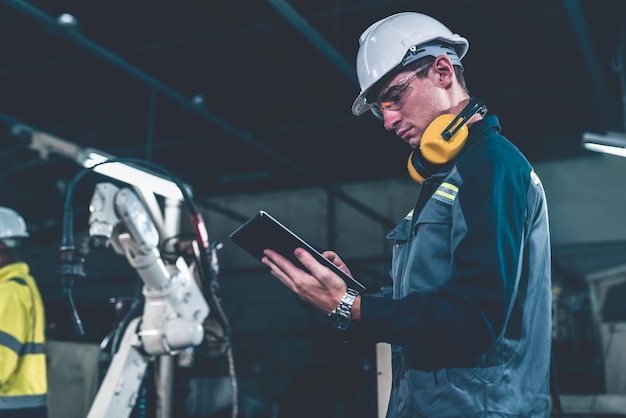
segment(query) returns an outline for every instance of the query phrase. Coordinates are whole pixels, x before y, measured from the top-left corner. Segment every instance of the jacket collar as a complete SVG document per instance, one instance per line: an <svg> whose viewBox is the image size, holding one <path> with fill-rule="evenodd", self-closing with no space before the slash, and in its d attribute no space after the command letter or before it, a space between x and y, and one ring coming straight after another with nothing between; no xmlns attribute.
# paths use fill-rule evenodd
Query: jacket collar
<svg viewBox="0 0 626 418"><path fill-rule="evenodd" d="M14 277L24 277L29 275L29 266L24 262L15 262L17 263L12 263L0 268L0 283L1 283Z"/></svg>

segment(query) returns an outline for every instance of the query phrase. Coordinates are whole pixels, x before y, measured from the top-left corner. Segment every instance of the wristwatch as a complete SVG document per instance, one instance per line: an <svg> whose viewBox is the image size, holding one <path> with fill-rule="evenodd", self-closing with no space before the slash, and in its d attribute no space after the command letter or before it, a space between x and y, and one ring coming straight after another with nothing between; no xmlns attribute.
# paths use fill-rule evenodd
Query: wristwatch
<svg viewBox="0 0 626 418"><path fill-rule="evenodd" d="M347 330L350 324L351 320L351 311L354 301L359 294L357 291L350 288L348 288L342 298L338 306L332 311L328 314L330 318L331 325L340 330Z"/></svg>

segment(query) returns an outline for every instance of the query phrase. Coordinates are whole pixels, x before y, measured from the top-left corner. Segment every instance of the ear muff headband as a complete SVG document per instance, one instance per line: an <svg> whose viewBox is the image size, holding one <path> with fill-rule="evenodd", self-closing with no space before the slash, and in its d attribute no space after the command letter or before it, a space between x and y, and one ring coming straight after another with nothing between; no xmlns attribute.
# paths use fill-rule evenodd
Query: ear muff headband
<svg viewBox="0 0 626 418"><path fill-rule="evenodd" d="M472 97L469 103L458 115L448 114L440 115L431 122L422 136L418 153L412 152L409 157L407 164L410 177L418 183L423 182L425 177L430 175L437 165L443 165L453 160L460 151L467 140L469 133L466 123L474 114L478 113L484 116L488 110L480 99Z"/></svg>

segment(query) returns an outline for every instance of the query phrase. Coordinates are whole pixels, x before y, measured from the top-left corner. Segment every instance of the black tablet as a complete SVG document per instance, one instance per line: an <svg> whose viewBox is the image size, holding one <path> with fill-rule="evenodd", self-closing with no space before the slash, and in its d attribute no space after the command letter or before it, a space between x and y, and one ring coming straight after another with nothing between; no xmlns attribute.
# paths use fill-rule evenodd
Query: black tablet
<svg viewBox="0 0 626 418"><path fill-rule="evenodd" d="M358 291L361 293L366 293L366 287L362 284L342 271L318 251L265 211L259 211L257 214L245 222L230 234L230 238L238 245L260 261L263 256L263 249L272 249L280 254L302 269L307 270L297 259L294 254L294 250L299 247L306 249L322 264L331 269L345 281L348 287Z"/></svg>

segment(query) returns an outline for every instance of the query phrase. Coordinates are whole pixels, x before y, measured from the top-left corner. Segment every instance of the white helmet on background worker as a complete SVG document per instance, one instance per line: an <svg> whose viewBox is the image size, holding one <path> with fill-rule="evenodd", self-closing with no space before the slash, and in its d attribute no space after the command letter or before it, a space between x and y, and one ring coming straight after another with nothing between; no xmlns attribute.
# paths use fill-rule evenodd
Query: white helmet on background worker
<svg viewBox="0 0 626 418"><path fill-rule="evenodd" d="M29 237L26 223L23 217L14 210L10 208L0 206L0 240L4 241Z"/></svg>
<svg viewBox="0 0 626 418"><path fill-rule="evenodd" d="M360 48L357 55L356 66L357 75L361 90L352 107L353 114L360 115L370 109L367 99L367 95L371 87L400 66L405 66L414 61L425 56L438 56L444 54L448 56L454 65L461 65L461 60L469 48L468 40L450 31L447 27L437 20L429 16L415 12L403 12L390 16L378 21L365 30L359 39Z"/></svg>

